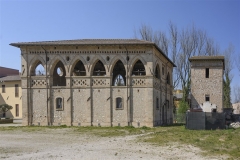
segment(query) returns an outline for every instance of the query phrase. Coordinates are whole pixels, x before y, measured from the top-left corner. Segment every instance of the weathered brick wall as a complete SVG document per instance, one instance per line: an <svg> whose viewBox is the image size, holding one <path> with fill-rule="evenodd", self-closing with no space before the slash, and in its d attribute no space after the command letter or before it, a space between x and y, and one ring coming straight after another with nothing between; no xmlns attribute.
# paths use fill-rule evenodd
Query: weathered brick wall
<svg viewBox="0 0 240 160"><path fill-rule="evenodd" d="M156 110L155 105L155 97L160 93L155 93L153 81L154 63L153 53L157 54L161 60L160 71L162 66L170 72L172 67L162 55L153 50L152 46L128 46L128 55L124 48L113 46L101 46L100 49L95 46L83 46L77 49L73 46L59 46L56 48L52 46L45 47L48 52L47 72L48 76L46 81L46 76L30 76L34 71L34 69L40 61L46 69L45 53L41 47L34 46L30 46L26 48L22 48L22 76L25 88L27 88L26 79L29 79L29 87L31 84L32 95L31 99L32 103L28 110L27 93L27 89L22 89L26 96L23 96L24 116L23 121L26 126L30 122L26 116L32 116L32 124L39 125L47 125L46 118L47 110L46 97L47 99L46 82L50 87L48 91L49 100L50 124L55 125L75 125L88 126L92 125L97 126L115 126L119 125L124 126L128 125L128 122L132 122L132 125L136 127L141 126L154 126L160 124L161 109ZM125 68L128 75L128 90L126 86L111 86L111 79L113 67L117 60L121 60ZM66 86L53 86L53 77L54 68L59 60L63 63L66 74ZM131 72L134 65L137 60L141 60L145 68L146 76L135 76L131 77ZM91 76L95 64L98 59L103 63L106 70L106 75L101 77ZM72 76L72 72L74 65L79 60L81 60L86 70L86 76L80 77L76 76ZM63 98L63 110L56 110L56 100L57 96ZM116 97L123 97L123 109L116 109ZM163 90L159 98L159 103L162 103L165 98L165 90ZM168 89L167 98L171 103L172 99L170 96L171 88ZM169 118L171 114L171 108L164 113ZM125 60L127 55L129 56L129 61ZM161 82L165 86L165 80ZM155 121L159 122L156 125ZM127 96L129 96L129 101Z"/></svg>
<svg viewBox="0 0 240 160"><path fill-rule="evenodd" d="M113 126L119 126L117 125L123 126L127 126L128 124L128 118L129 120L128 113L130 108L129 101L128 99L127 101L127 89L130 94L130 89L125 87L120 87L122 88L117 87L113 87L115 88L112 88L112 97L111 95L112 106L113 116L112 114ZM122 97L123 109L116 109L116 99L118 97Z"/></svg>
<svg viewBox="0 0 240 160"><path fill-rule="evenodd" d="M46 103L47 99L46 89L32 89L32 119L32 123L36 125L38 125L38 123L40 123L39 125L47 125L47 107Z"/></svg>
<svg viewBox="0 0 240 160"><path fill-rule="evenodd" d="M198 61L195 61L191 62L191 66L192 64L191 71L191 106L194 107L198 106L204 102L205 102L205 95L209 95L210 97L210 103L218 105L217 106L217 111L221 113L223 106L223 63L220 61L204 61L200 62ZM206 68L209 68L209 78L206 78L205 73Z"/></svg>
<svg viewBox="0 0 240 160"><path fill-rule="evenodd" d="M91 97L90 89L88 88L84 89L72 89L72 93L73 113L73 125L78 126L78 125L85 126L90 126L91 124L91 100L88 98Z"/></svg>

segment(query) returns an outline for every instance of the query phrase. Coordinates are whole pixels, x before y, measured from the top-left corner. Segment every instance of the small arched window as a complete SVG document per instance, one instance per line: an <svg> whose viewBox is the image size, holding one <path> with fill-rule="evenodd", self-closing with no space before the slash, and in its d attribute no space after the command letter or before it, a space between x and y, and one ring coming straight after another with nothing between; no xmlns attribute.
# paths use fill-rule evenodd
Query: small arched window
<svg viewBox="0 0 240 160"><path fill-rule="evenodd" d="M116 109L123 109L122 98L121 97L117 97L116 100Z"/></svg>
<svg viewBox="0 0 240 160"><path fill-rule="evenodd" d="M63 110L63 98L59 97L57 98L56 99L56 110Z"/></svg>

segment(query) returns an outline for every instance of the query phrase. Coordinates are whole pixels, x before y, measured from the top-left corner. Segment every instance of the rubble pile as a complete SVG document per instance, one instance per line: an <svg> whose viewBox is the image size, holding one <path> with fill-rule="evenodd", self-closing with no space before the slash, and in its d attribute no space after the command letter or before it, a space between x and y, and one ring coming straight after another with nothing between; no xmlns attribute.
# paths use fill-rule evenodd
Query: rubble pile
<svg viewBox="0 0 240 160"><path fill-rule="evenodd" d="M234 129L239 128L240 128L240 122L234 122L230 124L230 128L236 128Z"/></svg>

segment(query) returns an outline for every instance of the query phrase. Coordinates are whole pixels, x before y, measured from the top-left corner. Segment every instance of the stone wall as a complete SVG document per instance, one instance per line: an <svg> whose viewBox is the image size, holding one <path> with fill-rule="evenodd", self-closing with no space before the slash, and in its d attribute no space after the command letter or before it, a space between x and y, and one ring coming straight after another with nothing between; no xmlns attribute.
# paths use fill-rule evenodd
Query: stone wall
<svg viewBox="0 0 240 160"><path fill-rule="evenodd" d="M22 54L22 68L23 92L23 102L24 106L23 111L23 124L28 125L32 124L37 125L60 125L89 126L123 126L132 125L136 127L147 126L151 127L163 124L163 122L167 123L171 123L172 107L165 107L164 114L161 108L163 103L169 100L169 105L172 105L172 82L166 86L166 78L167 72L172 78L172 71L173 65L157 50L150 46L128 46L128 51L124 48L117 46L103 46L98 47L94 46L84 46L80 47L70 46L46 46L48 60L46 65L45 57L47 57L41 47L35 46L25 47L21 48ZM127 82L128 86L113 86L112 81L112 73L115 63L120 59L126 69ZM52 77L56 75L56 66L64 67L64 72L63 76L66 80L66 86L53 85L57 79ZM131 73L134 66L139 59L144 65L146 75L142 76L132 76ZM86 76L74 76L72 73L74 66L79 60L82 62L86 71ZM106 72L105 76L92 76L95 64L100 60L103 64ZM47 75L37 76L33 74L36 67L40 62L46 70ZM158 64L160 69L160 75L163 67L164 73L160 81L154 81L154 75L156 64ZM56 109L56 98L63 98L63 110ZM116 98L121 96L123 109L116 109ZM159 109L156 109L156 97L159 96ZM48 100L48 108L47 105L47 98ZM129 59L127 62L127 55ZM29 83L27 84L27 78Z"/></svg>
<svg viewBox="0 0 240 160"><path fill-rule="evenodd" d="M209 61L192 61L191 64L192 65L191 70L191 106L194 108L205 102L205 95L209 95L210 99L210 103L218 105L217 106L217 111L221 113L223 106L223 65L222 61L213 60ZM206 78L206 68L209 68L209 78Z"/></svg>

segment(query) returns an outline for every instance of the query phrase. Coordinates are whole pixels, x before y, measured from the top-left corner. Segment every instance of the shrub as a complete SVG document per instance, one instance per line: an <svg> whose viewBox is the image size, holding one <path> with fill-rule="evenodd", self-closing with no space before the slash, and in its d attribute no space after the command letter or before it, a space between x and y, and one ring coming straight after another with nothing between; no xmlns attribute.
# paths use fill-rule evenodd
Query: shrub
<svg viewBox="0 0 240 160"><path fill-rule="evenodd" d="M13 108L13 107L7 104L1 104L0 107L0 113L5 113Z"/></svg>

